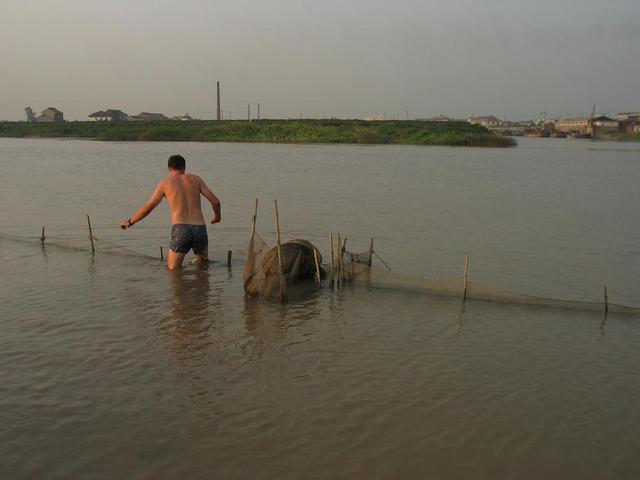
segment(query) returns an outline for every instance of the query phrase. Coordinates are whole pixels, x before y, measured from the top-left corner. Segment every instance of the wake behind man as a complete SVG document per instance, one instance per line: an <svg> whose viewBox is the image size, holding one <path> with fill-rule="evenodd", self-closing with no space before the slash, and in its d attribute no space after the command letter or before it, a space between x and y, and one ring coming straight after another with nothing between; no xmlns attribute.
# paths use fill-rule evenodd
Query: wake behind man
<svg viewBox="0 0 640 480"><path fill-rule="evenodd" d="M208 199L213 209L211 224L219 223L221 219L221 203L218 199L199 176L185 173L186 167L185 159L180 155L172 155L168 161L169 176L160 181L149 200L127 220L121 223L121 229L128 229L143 219L166 197L171 211L172 227L169 253L167 263L168 268L172 270L181 266L187 252L192 249L198 262L203 263L208 260L208 235L201 207L201 195Z"/></svg>

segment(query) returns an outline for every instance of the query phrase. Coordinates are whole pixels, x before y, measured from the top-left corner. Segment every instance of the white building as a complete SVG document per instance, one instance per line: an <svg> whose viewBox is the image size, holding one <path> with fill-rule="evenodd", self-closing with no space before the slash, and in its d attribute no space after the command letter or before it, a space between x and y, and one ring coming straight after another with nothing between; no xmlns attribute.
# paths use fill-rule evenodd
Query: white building
<svg viewBox="0 0 640 480"><path fill-rule="evenodd" d="M491 115L492 116L486 116L472 117L468 119L468 123L473 124L478 124L488 128L493 127L498 127L502 126L504 122L496 117Z"/></svg>

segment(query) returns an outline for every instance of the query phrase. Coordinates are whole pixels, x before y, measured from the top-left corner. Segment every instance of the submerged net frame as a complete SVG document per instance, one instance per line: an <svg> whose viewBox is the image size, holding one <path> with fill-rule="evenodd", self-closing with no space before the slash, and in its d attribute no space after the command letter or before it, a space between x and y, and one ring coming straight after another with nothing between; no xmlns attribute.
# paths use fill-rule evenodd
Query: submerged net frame
<svg viewBox="0 0 640 480"><path fill-rule="evenodd" d="M243 285L246 296L253 297L277 298L283 302L287 302L287 286L307 280L315 280L318 284L325 275L322 265L322 256L317 247L307 240L299 239L290 240L282 244L280 236L280 227L277 201L274 200L276 231L276 246L269 246L258 233L256 227L258 203L256 198L254 213L252 220L251 233L243 275Z"/></svg>

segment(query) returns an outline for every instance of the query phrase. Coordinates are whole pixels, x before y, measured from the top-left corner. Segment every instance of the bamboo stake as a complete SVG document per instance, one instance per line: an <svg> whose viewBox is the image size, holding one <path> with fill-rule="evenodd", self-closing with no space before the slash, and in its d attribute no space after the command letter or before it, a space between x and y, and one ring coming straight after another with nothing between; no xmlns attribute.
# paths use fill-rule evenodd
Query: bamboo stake
<svg viewBox="0 0 640 480"><path fill-rule="evenodd" d="M604 301L605 313L608 313L608 297L607 288L608 287L604 286Z"/></svg>
<svg viewBox="0 0 640 480"><path fill-rule="evenodd" d="M233 250L228 250L227 255L227 268L231 269L232 251Z"/></svg>
<svg viewBox="0 0 640 480"><path fill-rule="evenodd" d="M313 252L315 268L315 278L318 285L321 281L320 269L319 264L317 252L317 251L314 247Z"/></svg>
<svg viewBox="0 0 640 480"><path fill-rule="evenodd" d="M280 299L283 304L287 301L286 283L284 275L282 259L281 244L280 226L279 219L279 213L278 209L277 200L274 199L275 219L276 224L277 242L277 252L279 268L280 278Z"/></svg>
<svg viewBox="0 0 640 480"><path fill-rule="evenodd" d="M338 257L337 260L338 280L337 282L339 287L343 284L343 280L342 257L342 244L341 235L338 231L337 236Z"/></svg>
<svg viewBox="0 0 640 480"><path fill-rule="evenodd" d="M330 267L331 277L330 283L333 288L335 281L335 277L334 250L334 235L332 232L330 235L330 244L329 248L331 259Z"/></svg>
<svg viewBox="0 0 640 480"><path fill-rule="evenodd" d="M255 199L254 214L252 218L251 238L252 242L255 235L256 227L257 216L258 204L258 200L257 198Z"/></svg>
<svg viewBox="0 0 640 480"><path fill-rule="evenodd" d="M469 256L465 254L464 275L464 284L463 299L463 303L466 301L468 285L468 276L469 260Z"/></svg>
<svg viewBox="0 0 640 480"><path fill-rule="evenodd" d="M92 254L95 254L95 251L94 238L92 234L92 229L91 224L90 217L87 213L87 217L89 232L89 237L91 244Z"/></svg>
<svg viewBox="0 0 640 480"><path fill-rule="evenodd" d="M346 239L342 239L342 243L340 247L340 263L341 279L341 283L344 284L345 277L344 260L345 243Z"/></svg>
<svg viewBox="0 0 640 480"><path fill-rule="evenodd" d="M378 255L376 251L373 251L373 254L387 267L389 271L392 271L391 267Z"/></svg>
<svg viewBox="0 0 640 480"><path fill-rule="evenodd" d="M251 233L249 245L247 254L249 259L253 264L254 260L254 243L256 228L257 217L258 201L257 197L255 200L254 213L252 217L251 229Z"/></svg>
<svg viewBox="0 0 640 480"><path fill-rule="evenodd" d="M344 256L344 255L346 251L346 246L347 238L345 237L342 242L341 253L341 262L342 278L344 284L345 276Z"/></svg>

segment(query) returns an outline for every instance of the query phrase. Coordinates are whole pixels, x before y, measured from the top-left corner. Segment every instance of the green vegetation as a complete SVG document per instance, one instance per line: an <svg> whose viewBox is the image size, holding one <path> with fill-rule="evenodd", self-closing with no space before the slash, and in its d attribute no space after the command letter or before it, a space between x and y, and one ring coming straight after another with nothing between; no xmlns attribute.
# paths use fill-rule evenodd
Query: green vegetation
<svg viewBox="0 0 640 480"><path fill-rule="evenodd" d="M496 135L483 127L462 122L451 123L412 121L384 121L370 122L355 120L261 120L252 122L242 121L143 122L101 123L86 122L44 123L14 122L0 122L0 137L81 138L108 141L172 141L227 142L369 144L397 144L502 147L516 145L513 139Z"/></svg>
<svg viewBox="0 0 640 480"><path fill-rule="evenodd" d="M640 142L640 132L635 132L637 133L633 133L625 135L622 138L623 141L631 141Z"/></svg>
<svg viewBox="0 0 640 480"><path fill-rule="evenodd" d="M640 142L640 132L632 133L620 133L616 132L615 134L603 135L598 135L599 140L616 140L620 142Z"/></svg>
<svg viewBox="0 0 640 480"><path fill-rule="evenodd" d="M632 133L608 132L599 132L597 135L597 139L602 140L620 141L633 142L640 142L640 132Z"/></svg>

